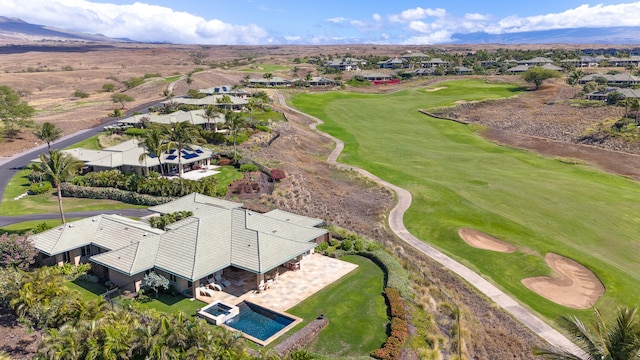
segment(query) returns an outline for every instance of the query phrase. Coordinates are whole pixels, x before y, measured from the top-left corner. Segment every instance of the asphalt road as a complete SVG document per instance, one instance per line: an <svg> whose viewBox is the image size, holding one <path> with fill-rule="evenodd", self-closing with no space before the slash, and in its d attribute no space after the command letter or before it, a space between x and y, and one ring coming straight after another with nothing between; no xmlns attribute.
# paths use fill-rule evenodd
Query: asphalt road
<svg viewBox="0 0 640 360"><path fill-rule="evenodd" d="M8 183L18 171L30 164L31 160L38 158L39 155L47 151L46 143L29 150L9 157L0 157L0 203L4 195L4 190ZM116 123L119 119L108 119L98 126L93 128L82 130L73 134L67 135L52 144L52 149L62 149L100 133L103 131L103 127L109 125ZM39 214L15 216L0 216L0 226L5 226L10 224L33 220L50 219L59 217L59 213L54 213L50 214ZM96 213L116 213L129 216L143 216L137 208L134 212L125 209L116 211L99 211ZM158 102L152 102L130 109L127 113L132 113L137 111L144 112L151 106L156 105ZM68 217L79 217L95 215L95 212L84 212L80 213L64 213ZM151 213L145 210L147 215Z"/></svg>

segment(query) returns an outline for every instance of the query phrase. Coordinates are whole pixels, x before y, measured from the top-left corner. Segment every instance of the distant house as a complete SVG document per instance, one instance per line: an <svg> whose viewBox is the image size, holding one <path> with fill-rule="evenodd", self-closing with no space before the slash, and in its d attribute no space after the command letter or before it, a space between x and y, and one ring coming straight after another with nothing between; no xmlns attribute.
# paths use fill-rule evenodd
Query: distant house
<svg viewBox="0 0 640 360"><path fill-rule="evenodd" d="M248 104L248 99L230 95L217 94L219 95L211 95L201 98L179 97L174 97L170 99L160 102L163 104L184 104L200 106L204 107L210 105L216 106L222 108L226 108L236 110L241 110L244 106ZM230 103L222 102L225 97Z"/></svg>
<svg viewBox="0 0 640 360"><path fill-rule="evenodd" d="M640 56L620 57L613 57L598 56L597 59L603 64L607 66L614 67L622 67L633 66L637 67L640 66Z"/></svg>
<svg viewBox="0 0 640 360"><path fill-rule="evenodd" d="M208 95L226 95L233 96L244 99L248 97L249 93L242 89L229 85L220 85L222 86L217 86L198 90L200 93Z"/></svg>
<svg viewBox="0 0 640 360"><path fill-rule="evenodd" d="M129 172L133 172L139 174L146 174L152 171L160 173L160 165L156 154L145 155L140 162L141 155L145 153L145 149L141 145L138 139L131 139L120 144L100 150L96 150L80 148L62 150L63 152L71 155L85 163L83 171L87 172L111 170L117 169L124 173ZM162 165L165 169L164 173L177 173L182 170L184 172L194 170L205 166L209 166L214 155L214 151L197 145L190 145L190 149L184 149L180 152L174 149L170 151L160 154ZM178 169L179 161L182 165L182 169ZM31 162L39 162L39 159L35 159Z"/></svg>
<svg viewBox="0 0 640 360"><path fill-rule="evenodd" d="M506 71L512 73L522 73L527 71L532 68L537 67L544 69L556 71L561 71L564 69L562 68L554 65L550 63L544 63L541 65L518 65L507 69Z"/></svg>
<svg viewBox="0 0 640 360"><path fill-rule="evenodd" d="M313 87L324 86L331 86L335 85L335 81L331 79L323 77L312 77L308 80L304 80L304 82L308 85Z"/></svg>
<svg viewBox="0 0 640 360"><path fill-rule="evenodd" d="M602 101L606 101L609 95L614 92L617 92L625 96L625 98L640 98L640 90L628 88L609 87L603 90L600 90L585 94L585 99L589 100Z"/></svg>
<svg viewBox="0 0 640 360"><path fill-rule="evenodd" d="M545 57L535 57L535 58L524 60L517 61L517 64L520 65L539 66L542 66L546 64L552 64L553 60L550 59Z"/></svg>
<svg viewBox="0 0 640 360"><path fill-rule="evenodd" d="M440 58L431 58L433 59L426 60L421 62L422 67L425 68L432 68L448 66L449 62L445 61Z"/></svg>
<svg viewBox="0 0 640 360"><path fill-rule="evenodd" d="M391 75L383 73L371 73L363 75L364 78L369 81L380 81L389 80L393 77Z"/></svg>
<svg viewBox="0 0 640 360"><path fill-rule="evenodd" d="M178 111L167 114L153 114L155 113L133 115L131 116L117 121L117 124L123 127L142 127L144 122L147 121L150 123L168 125L179 122L188 122L193 125L203 127L207 127L216 124L221 124L225 122L225 117L223 113L217 113L213 118L209 119L205 116L205 110L199 109L200 110L184 111ZM170 102L163 102L167 104Z"/></svg>
<svg viewBox="0 0 640 360"><path fill-rule="evenodd" d="M611 86L626 87L636 85L640 85L640 78L636 76L631 75L627 73L613 74L601 74L595 73L593 74L589 74L584 76L578 80L578 83L582 85L595 80L597 78L601 77L607 79L607 85Z"/></svg>
<svg viewBox="0 0 640 360"><path fill-rule="evenodd" d="M381 68L386 69L394 69L409 68L411 65L408 61L403 58L394 57L383 61L378 62L378 66Z"/></svg>
<svg viewBox="0 0 640 360"><path fill-rule="evenodd" d="M93 272L101 279L110 281L123 290L139 291L145 274L153 271L167 278L177 291L196 297L199 287L231 270L255 274L256 286L265 279L265 274L281 266L292 268L304 266L303 258L312 253L318 243L328 241L330 235L327 230L320 228L324 221L279 210L273 210L263 214L244 209L241 204L193 193L168 203L149 209L161 215L178 211L191 211L194 215L170 225L164 230L153 228L145 221L128 219L117 215L99 215L68 223L30 237L36 248L40 251L39 262L45 265L91 263Z"/></svg>
<svg viewBox="0 0 640 360"><path fill-rule="evenodd" d="M452 74L466 75L474 73L473 72L473 70L464 66L457 66L452 68L451 68L449 72Z"/></svg>
<svg viewBox="0 0 640 360"><path fill-rule="evenodd" d="M528 65L518 65L507 69L506 71L510 73L522 73L527 71L531 67Z"/></svg>
<svg viewBox="0 0 640 360"><path fill-rule="evenodd" d="M561 63L566 64L570 64L574 66L579 68L588 67L596 67L599 65L599 61L597 58L590 56L580 56L579 58L571 59L565 59L561 61Z"/></svg>
<svg viewBox="0 0 640 360"><path fill-rule="evenodd" d="M263 78L254 79L250 79L245 83L249 87L287 87L291 86L291 81L287 79L280 77L275 76L269 79Z"/></svg>
<svg viewBox="0 0 640 360"><path fill-rule="evenodd" d="M366 64L366 60L354 58L347 57L342 59L336 59L325 62L324 66L326 67L335 69L339 71L358 71L362 69L359 67Z"/></svg>
<svg viewBox="0 0 640 360"><path fill-rule="evenodd" d="M428 55L418 52L415 53L411 52L412 53L405 54L399 57L410 62L420 62L428 59L429 57Z"/></svg>

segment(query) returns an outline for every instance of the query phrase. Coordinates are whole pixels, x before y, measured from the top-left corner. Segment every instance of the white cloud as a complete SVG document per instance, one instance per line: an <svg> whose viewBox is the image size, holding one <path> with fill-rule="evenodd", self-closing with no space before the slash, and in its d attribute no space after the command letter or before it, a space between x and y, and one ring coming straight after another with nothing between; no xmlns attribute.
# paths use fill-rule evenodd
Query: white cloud
<svg viewBox="0 0 640 360"><path fill-rule="evenodd" d="M607 5L598 4L593 6L587 5L582 5L576 8L567 10L563 12L525 17L520 17L514 16L501 19L496 25L492 27L492 32L516 32L542 30L566 28L593 27L626 26L640 26L640 2L623 4Z"/></svg>
<svg viewBox="0 0 640 360"><path fill-rule="evenodd" d="M443 17L447 14L445 9L439 8L434 9L417 7L416 8L410 9L404 11L399 14L394 14L389 16L390 22L408 22L423 19L429 17L434 17L439 18Z"/></svg>
<svg viewBox="0 0 640 360"><path fill-rule="evenodd" d="M348 21L348 19L343 17L333 17L335 18L330 18L326 19L327 22L336 23L343 23L347 21Z"/></svg>
<svg viewBox="0 0 640 360"><path fill-rule="evenodd" d="M410 37L403 41L404 44L411 45L428 45L448 42L452 41L452 32L445 30L440 30L442 31L437 31L422 35L414 36Z"/></svg>
<svg viewBox="0 0 640 360"><path fill-rule="evenodd" d="M376 13L372 14L372 16L373 20L377 22L381 22L382 20L382 16L380 14Z"/></svg>
<svg viewBox="0 0 640 360"><path fill-rule="evenodd" d="M0 0L2 15L17 17L29 22L89 33L97 33L116 38L128 38L139 41L163 41L181 43L220 44L258 44L269 38L266 30L254 24L244 25L231 24L215 19L207 20L199 16L184 12L178 12L166 7L137 2L130 5L119 5L107 3L96 3L85 0Z"/></svg>
<svg viewBox="0 0 640 360"><path fill-rule="evenodd" d="M303 38L300 36L284 36L284 37L287 41L294 42L301 40Z"/></svg>

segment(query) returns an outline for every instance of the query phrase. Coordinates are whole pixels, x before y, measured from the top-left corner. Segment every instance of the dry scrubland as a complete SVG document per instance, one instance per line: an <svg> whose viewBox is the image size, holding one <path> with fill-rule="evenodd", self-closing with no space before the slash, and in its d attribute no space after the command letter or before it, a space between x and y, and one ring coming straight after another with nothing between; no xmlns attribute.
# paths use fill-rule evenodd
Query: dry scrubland
<svg viewBox="0 0 640 360"><path fill-rule="evenodd" d="M412 280L420 303L439 320L446 321L447 308L433 298L438 288L444 289L461 305L464 345L467 353L479 359L533 358L530 347L543 344L537 337L469 288L467 284L424 257L399 244L386 225L386 215L395 202L393 194L350 172L337 171L324 161L334 145L308 128L309 119L288 112L289 122L276 124L282 135L270 148L249 143L241 147L244 154L266 164L283 168L288 176L270 196L265 196L246 205L258 208L275 207L325 219L335 224L377 239L391 247L413 271ZM114 82L108 78L123 80L157 72L164 78L150 79L143 85L125 92L136 99L126 106L131 109L159 101L170 83L166 78L187 73L198 67L204 67L206 71L195 73L190 88L197 88L236 83L248 73L236 69L209 69L205 66L194 64L188 53L195 51L205 51L208 61L222 63L246 56L257 57L256 62L295 65L287 62L294 58L321 53L326 54L363 53L396 54L408 49L400 47L359 46L341 47L213 47L150 45L128 45L96 51L72 52L32 52L0 55L0 83L30 93L24 98L38 110L35 122L52 121L68 134L107 121L106 115L117 106L110 101L110 93L99 92L104 83ZM494 128L486 131L487 136L508 143L527 135L520 146L549 150L543 137L570 142L581 136L585 129L605 118L619 116L621 110L606 108L576 109L565 103L574 90L560 83L543 86L542 91L528 93L516 99L475 105L462 105L454 110L451 115ZM32 147L36 139L28 133L24 133L22 138L10 143L0 143L0 156L6 156ZM189 87L183 78L175 83L174 94L185 94ZM596 149L583 151L571 157L582 157L598 164L597 159L587 159ZM70 96L76 90L83 90L91 95L85 100ZM391 91L400 87L375 87L364 91ZM434 82L439 79L421 79L412 83L416 86ZM52 71L23 72L30 68ZM124 86L116 83L116 91L124 91ZM610 155L605 159L612 163L622 163L611 159ZM421 277L421 273L428 274L431 280ZM70 66L73 70L63 71L64 66ZM441 334L443 340L448 334Z"/></svg>

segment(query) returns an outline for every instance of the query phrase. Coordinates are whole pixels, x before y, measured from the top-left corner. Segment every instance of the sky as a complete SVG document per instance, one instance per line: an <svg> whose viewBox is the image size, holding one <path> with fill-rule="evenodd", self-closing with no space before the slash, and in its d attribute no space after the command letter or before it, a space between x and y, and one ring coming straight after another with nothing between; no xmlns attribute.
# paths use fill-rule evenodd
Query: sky
<svg viewBox="0 0 640 360"><path fill-rule="evenodd" d="M455 42L455 34L479 32L498 34L527 31L585 27L640 26L640 2L621 1L525 0L510 1L474 0L421 1L413 0L371 1L303 0L146 0L0 0L0 16L19 18L27 22L75 31L146 42L165 42L187 44L251 45L290 44L320 45L327 44L384 44L427 45Z"/></svg>

